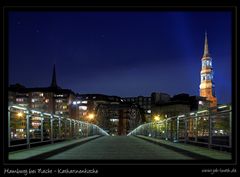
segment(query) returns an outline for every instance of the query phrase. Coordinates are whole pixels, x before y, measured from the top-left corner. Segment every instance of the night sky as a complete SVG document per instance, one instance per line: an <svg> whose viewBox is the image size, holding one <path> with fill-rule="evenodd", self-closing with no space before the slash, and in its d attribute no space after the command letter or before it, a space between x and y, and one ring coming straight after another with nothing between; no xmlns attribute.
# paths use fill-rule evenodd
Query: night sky
<svg viewBox="0 0 240 177"><path fill-rule="evenodd" d="M53 68L53 64L56 64L57 81L59 86L66 89L70 89L77 93L83 94L88 93L98 93L121 96L149 96L153 92L163 92L172 95L182 93L187 93L191 95L199 95L201 60L203 53L205 31L207 29L210 54L213 59L214 79L216 87L216 94L219 103L231 103L231 65L232 55L231 51L232 35L231 12L176 12L172 11L158 12L63 12L11 12L9 14L9 84L19 83L27 87L45 87L50 86Z"/></svg>

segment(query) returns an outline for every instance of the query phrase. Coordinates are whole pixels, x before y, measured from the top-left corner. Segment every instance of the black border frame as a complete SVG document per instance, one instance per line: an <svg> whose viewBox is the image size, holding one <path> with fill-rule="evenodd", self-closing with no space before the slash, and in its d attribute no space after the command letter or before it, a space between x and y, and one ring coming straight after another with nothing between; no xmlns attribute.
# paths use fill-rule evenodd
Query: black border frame
<svg viewBox="0 0 240 177"><path fill-rule="evenodd" d="M17 11L81 11L150 11L167 11L171 10L178 11L202 11L206 10L215 11L224 11L229 10L233 13L232 22L232 42L233 46L232 51L232 106L233 110L232 115L233 119L232 123L233 147L234 152L232 153L233 159L229 161L210 161L212 160L204 161L184 161L165 161L161 160L159 164L154 160L142 162L136 161L119 161L117 164L115 160L108 161L105 164L105 161L95 161L88 163L90 161L81 161L81 163L76 163L76 161L66 161L59 163L56 161L51 161L51 163L45 163L48 161L28 161L24 160L16 161L9 161L8 158L7 138L3 136L4 141L3 146L3 165L12 167L16 165L21 168L25 165L29 167L41 165L46 168L50 165L53 167L62 166L67 164L71 168L79 168L79 165L92 168L92 166L97 166L103 169L109 167L117 169L126 168L127 167L133 169L140 165L140 169L144 166L150 168L154 168L159 167L168 169L175 168L179 171L188 165L190 165L192 169L198 169L201 164L203 168L226 168L230 167L237 168L238 163L237 154L237 127L237 57L237 5L228 4L232 1L225 4L216 5L216 4L204 4L205 1L201 2L202 6L190 5L173 5L151 5L142 4L138 5L126 4L119 6L108 4L97 6L99 4L91 5L86 3L75 6L63 4L57 6L53 4L41 6L32 5L28 2L19 6L19 2L11 1L11 3L3 7L3 45L3 83L4 88L3 89L3 117L7 117L7 108L6 103L8 103L7 97L8 83L8 42L7 38L8 34L8 23L7 12L12 10ZM3 133L7 132L6 119L3 119L2 129ZM140 171L141 174L145 172ZM40 5L44 2L37 4ZM171 173L175 170L169 172Z"/></svg>

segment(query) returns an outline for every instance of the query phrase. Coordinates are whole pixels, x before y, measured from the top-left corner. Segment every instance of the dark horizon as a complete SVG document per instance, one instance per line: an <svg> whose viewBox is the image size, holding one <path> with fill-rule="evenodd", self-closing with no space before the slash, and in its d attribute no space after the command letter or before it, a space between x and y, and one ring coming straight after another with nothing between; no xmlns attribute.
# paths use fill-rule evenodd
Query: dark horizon
<svg viewBox="0 0 240 177"><path fill-rule="evenodd" d="M9 85L19 83L27 87L47 87L51 85L53 64L56 64L56 73L58 86L65 89L70 89L76 93L83 94L94 93L124 97L139 96L150 96L152 92L163 92L172 96L181 93L186 93L190 95L199 95L201 60L203 53L205 29L208 33L209 49L213 60L214 80L216 87L216 95L219 103L231 103L231 57L231 41L232 37L231 12L172 12L9 12Z"/></svg>

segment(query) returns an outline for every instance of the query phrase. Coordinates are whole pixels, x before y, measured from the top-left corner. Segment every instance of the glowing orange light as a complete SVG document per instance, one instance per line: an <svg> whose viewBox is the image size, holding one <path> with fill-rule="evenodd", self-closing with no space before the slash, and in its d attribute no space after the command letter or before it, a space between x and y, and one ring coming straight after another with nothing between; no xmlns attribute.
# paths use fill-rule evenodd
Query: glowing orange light
<svg viewBox="0 0 240 177"><path fill-rule="evenodd" d="M88 115L88 117L90 120L94 119L95 115L92 113Z"/></svg>
<svg viewBox="0 0 240 177"><path fill-rule="evenodd" d="M17 115L18 117L22 117L23 115L22 111L21 113L20 111Z"/></svg>

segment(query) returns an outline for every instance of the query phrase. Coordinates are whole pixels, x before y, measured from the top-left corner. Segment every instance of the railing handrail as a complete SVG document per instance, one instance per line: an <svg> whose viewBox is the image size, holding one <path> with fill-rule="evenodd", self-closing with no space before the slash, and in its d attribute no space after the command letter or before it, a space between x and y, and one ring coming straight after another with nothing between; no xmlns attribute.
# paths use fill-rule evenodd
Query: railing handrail
<svg viewBox="0 0 240 177"><path fill-rule="evenodd" d="M231 120L232 112L231 105L222 105L217 107L194 112L190 112L183 114L166 118L164 120L154 121L146 123L140 125L130 132L127 136L132 135L141 135L159 137L163 139L169 140L169 138L175 142L175 140L184 140L186 144L186 142L190 142L189 138L192 139L196 138L195 142L208 144L208 147L211 148L214 146L226 147L231 148L232 143L231 136L232 135L231 128ZM218 136L224 136L228 137L225 141L224 137L225 144L221 144L216 138ZM199 142L201 137L205 138L204 142ZM225 128L221 129L222 125L223 127L228 126ZM216 145L216 140L218 142Z"/></svg>
<svg viewBox="0 0 240 177"><path fill-rule="evenodd" d="M8 106L8 134L9 139L8 146L11 147L23 145L28 145L29 149L30 148L30 144L36 144L36 142L31 142L30 140L32 135L31 130L34 129L34 133L39 131L40 129L40 133L37 137L38 140L39 138L39 142L45 142L44 138L46 138L46 134L44 132L45 120L48 120L48 126L47 130L45 126L45 128L48 132L47 139L49 139L52 143L56 140L61 140L83 136L101 135L105 135L109 136L109 134L104 130L98 126L94 124L87 122L82 121L54 114L47 113L31 109L17 105L10 105L12 106ZM20 109L24 114L24 118L26 123L27 124L23 126L25 127L20 129L24 129L24 133L23 135L17 134L17 129L19 129L19 128L12 128L11 121L11 113L18 113ZM39 127L30 129L30 123L31 117L35 117L34 116L40 117L39 122ZM11 144L11 140L15 137L16 134L17 140L21 140L25 141L21 143L21 142L17 145L13 145ZM12 109L12 108L16 109L16 111ZM83 129L84 132L82 132L82 127ZM17 137L18 135L22 138ZM37 113L38 115L34 114ZM13 132L14 136L12 134ZM15 130L15 134L14 133Z"/></svg>

